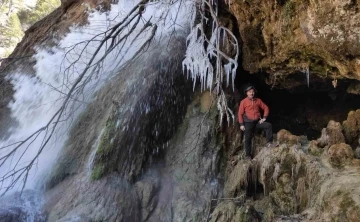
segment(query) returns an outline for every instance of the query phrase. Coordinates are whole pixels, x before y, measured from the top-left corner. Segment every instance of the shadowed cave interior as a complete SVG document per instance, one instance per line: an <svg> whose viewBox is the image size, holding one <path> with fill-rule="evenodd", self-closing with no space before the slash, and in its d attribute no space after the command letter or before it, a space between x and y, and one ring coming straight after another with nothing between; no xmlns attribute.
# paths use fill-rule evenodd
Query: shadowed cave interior
<svg viewBox="0 0 360 222"><path fill-rule="evenodd" d="M267 120L273 125L273 132L276 133L281 129L285 129L296 135L306 135L308 140L316 139L320 136L322 128L326 127L328 122L334 120L342 123L346 119L349 112L360 108L360 96L348 93L346 91L350 84L357 80L339 80L336 89L331 85L331 79L322 79L314 75L310 75L309 87L308 87L305 73L298 73L288 76L279 88L276 84L274 87L266 84L267 73L260 73L250 74L242 69L235 79L235 87L239 93L235 98L237 106L242 99L245 98L244 87L250 84L254 85L257 90L257 97L261 98L270 108L270 115Z"/></svg>

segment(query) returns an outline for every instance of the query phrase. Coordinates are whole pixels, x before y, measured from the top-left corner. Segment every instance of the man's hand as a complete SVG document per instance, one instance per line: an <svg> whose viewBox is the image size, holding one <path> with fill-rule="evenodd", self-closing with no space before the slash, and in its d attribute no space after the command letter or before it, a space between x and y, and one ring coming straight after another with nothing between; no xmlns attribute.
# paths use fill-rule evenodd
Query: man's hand
<svg viewBox="0 0 360 222"><path fill-rule="evenodd" d="M264 118L260 118L259 124L260 123L261 124L267 120Z"/></svg>
<svg viewBox="0 0 360 222"><path fill-rule="evenodd" d="M241 125L243 126L240 126L240 129L243 131L245 131L245 126Z"/></svg>

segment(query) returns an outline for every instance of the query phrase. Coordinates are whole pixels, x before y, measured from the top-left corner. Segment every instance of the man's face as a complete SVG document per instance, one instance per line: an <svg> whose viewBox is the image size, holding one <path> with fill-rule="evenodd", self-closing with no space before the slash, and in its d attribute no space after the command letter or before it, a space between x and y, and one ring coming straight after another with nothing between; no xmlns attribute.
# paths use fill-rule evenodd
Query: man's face
<svg viewBox="0 0 360 222"><path fill-rule="evenodd" d="M254 97L255 92L254 89L251 89L246 92L246 93L249 99L253 99Z"/></svg>

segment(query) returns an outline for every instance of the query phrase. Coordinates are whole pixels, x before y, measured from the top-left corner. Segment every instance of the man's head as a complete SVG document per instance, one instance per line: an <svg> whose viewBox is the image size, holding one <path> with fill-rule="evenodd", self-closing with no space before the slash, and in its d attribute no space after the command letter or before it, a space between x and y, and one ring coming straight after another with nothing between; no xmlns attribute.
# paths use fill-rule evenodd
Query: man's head
<svg viewBox="0 0 360 222"><path fill-rule="evenodd" d="M249 86L246 88L245 87L245 92L247 96L249 99L253 99L255 96L255 94L256 90L254 86L251 85Z"/></svg>

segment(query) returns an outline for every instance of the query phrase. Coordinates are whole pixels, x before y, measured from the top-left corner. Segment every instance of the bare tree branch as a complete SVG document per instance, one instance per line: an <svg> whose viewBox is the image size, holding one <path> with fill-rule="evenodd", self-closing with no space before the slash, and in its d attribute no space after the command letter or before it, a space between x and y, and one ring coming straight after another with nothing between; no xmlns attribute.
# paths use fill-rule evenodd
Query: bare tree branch
<svg viewBox="0 0 360 222"><path fill-rule="evenodd" d="M149 0L142 0L119 22L104 32L97 34L87 41L79 42L69 47L65 54L62 64L67 60L72 61L63 71L64 75L63 87L68 88L68 92L63 92L58 89L54 89L65 97L61 105L55 113L45 125L23 140L0 148L3 149L15 146L9 151L0 157L0 168L22 147L26 146L22 151L15 164L10 164L11 169L0 178L2 194L3 195L15 186L22 179L22 189L24 189L27 182L30 171L34 165L54 134L60 122L64 121L64 117L71 101L80 101L77 99L84 91L84 89L89 82L98 75L103 66L104 60L108 57L111 52L121 46L121 52L130 35L134 33L142 17L138 12ZM148 46L155 35L157 29L157 25L151 24L151 17L138 32L130 43L124 54L128 52L129 48L133 45L140 35L146 31L149 27L153 27L151 33L132 57L131 59L135 58ZM100 42L84 68L74 82L70 82L70 75L76 70L75 65L81 61L84 54L91 42ZM25 165L18 168L29 147L40 135L43 137L41 144L35 156ZM77 58L68 59L68 56L72 56L76 49L82 45L81 52L76 54ZM118 62L121 64L124 58L124 55ZM5 182L10 180L9 184L4 187ZM101 50L105 47L105 51L100 55Z"/></svg>

